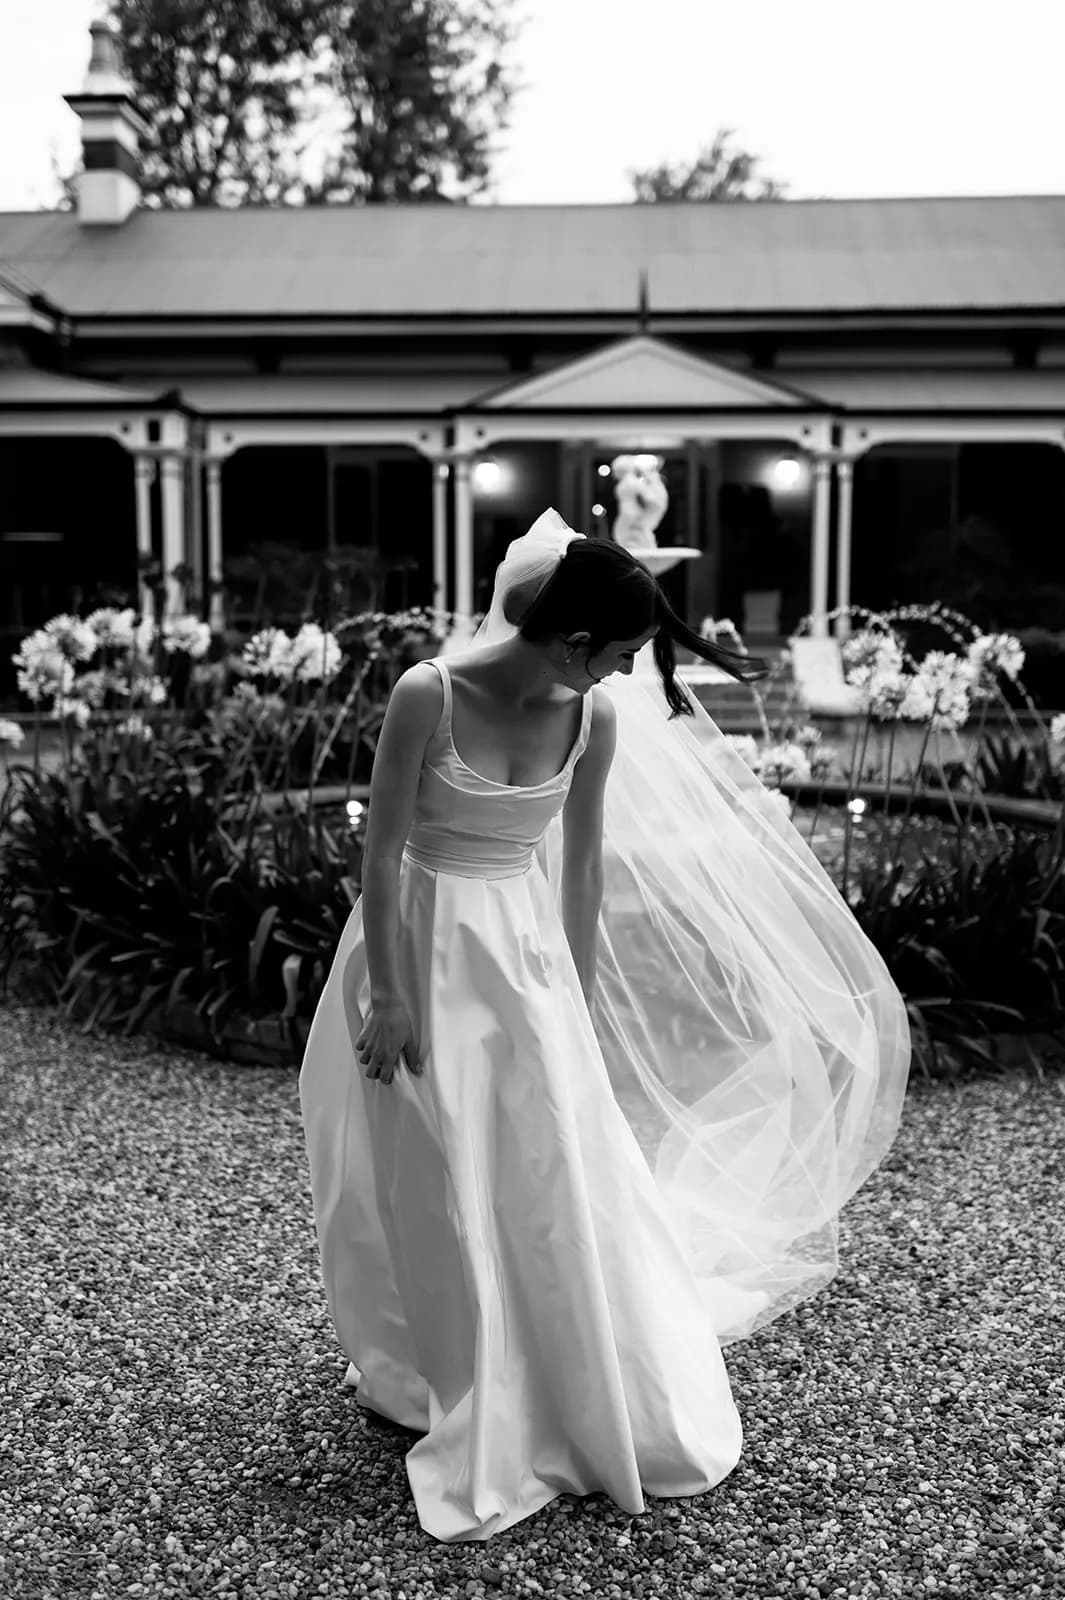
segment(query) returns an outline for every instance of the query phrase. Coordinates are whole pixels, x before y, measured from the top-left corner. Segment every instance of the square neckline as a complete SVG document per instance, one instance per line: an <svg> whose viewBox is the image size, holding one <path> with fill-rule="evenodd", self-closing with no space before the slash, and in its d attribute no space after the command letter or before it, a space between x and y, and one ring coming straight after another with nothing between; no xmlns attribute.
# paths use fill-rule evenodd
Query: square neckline
<svg viewBox="0 0 1065 1600"><path fill-rule="evenodd" d="M584 742L588 716L589 696L582 696L582 708L577 734L562 767L557 774L536 784L509 784L502 781L489 778L473 769L460 754L455 743L452 722L453 700L453 687L450 670L440 658L434 658L433 663L440 673L444 690L444 702L441 715L446 724L446 736L450 753L461 768L480 782L511 793L534 792L560 782L568 773Z"/></svg>

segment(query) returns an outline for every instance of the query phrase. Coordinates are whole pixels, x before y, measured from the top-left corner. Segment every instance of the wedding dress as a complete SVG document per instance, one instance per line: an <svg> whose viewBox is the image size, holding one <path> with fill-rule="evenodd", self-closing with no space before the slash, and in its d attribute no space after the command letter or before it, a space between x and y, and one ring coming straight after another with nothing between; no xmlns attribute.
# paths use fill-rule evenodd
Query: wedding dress
<svg viewBox="0 0 1065 1600"><path fill-rule="evenodd" d="M545 870L544 837L561 810L588 734L594 696L585 695L579 736L559 775L536 786L510 786L486 779L464 764L451 735L451 673L437 660L443 700L439 724L425 752L413 820L400 871L400 968L423 1071L415 1077L401 1064L390 1085L367 1079L352 1050L370 1000L360 901L350 914L311 1029L299 1082L323 1277L329 1308L361 1403L422 1434L405 1459L421 1526L440 1540L485 1540L565 1493L604 1492L629 1513L644 1510L643 1494L695 1496L721 1481L740 1459L742 1432L716 1330L736 1321L726 1283L698 1282L665 1198L616 1097L565 936L555 890Z"/></svg>

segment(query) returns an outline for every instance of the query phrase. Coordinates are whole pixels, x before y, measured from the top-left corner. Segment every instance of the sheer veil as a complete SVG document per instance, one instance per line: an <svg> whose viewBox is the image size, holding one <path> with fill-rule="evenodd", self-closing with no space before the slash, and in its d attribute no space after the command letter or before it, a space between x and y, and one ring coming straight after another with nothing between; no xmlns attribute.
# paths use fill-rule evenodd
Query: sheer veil
<svg viewBox="0 0 1065 1600"><path fill-rule="evenodd" d="M617 1098L652 1169L723 1344L747 1337L825 1286L838 1270L838 1213L888 1153L899 1127L911 1045L905 1005L881 958L776 796L761 783L696 701L693 716L670 718L657 672L639 667L630 678L615 674L602 685L617 709L618 743L606 790L603 905L600 917L596 1030ZM498 570L491 608L473 639L474 648L511 636L577 534L552 510L510 547ZM555 820L541 848L540 865L558 890L561 873L561 820Z"/></svg>

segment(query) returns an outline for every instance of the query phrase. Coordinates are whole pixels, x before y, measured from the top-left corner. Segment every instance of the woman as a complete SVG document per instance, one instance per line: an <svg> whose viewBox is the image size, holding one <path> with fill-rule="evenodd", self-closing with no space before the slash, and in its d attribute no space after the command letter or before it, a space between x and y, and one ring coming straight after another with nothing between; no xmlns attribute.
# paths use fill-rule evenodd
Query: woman
<svg viewBox="0 0 1065 1600"><path fill-rule="evenodd" d="M487 1539L563 1493L605 1492L630 1513L644 1510L643 1494L692 1495L714 1486L738 1461L743 1436L720 1350L819 1288L835 1270L835 1216L893 1138L906 1070L905 1010L881 963L790 823L675 680L674 640L741 678L760 666L700 640L676 617L645 567L614 543L584 540L550 512L512 546L498 572L492 609L471 649L409 669L390 699L373 770L361 900L351 914L311 1030L300 1083L323 1273L330 1308L362 1404L422 1433L406 1464L422 1527L439 1539ZM661 686L653 692L633 666L649 643Z"/></svg>

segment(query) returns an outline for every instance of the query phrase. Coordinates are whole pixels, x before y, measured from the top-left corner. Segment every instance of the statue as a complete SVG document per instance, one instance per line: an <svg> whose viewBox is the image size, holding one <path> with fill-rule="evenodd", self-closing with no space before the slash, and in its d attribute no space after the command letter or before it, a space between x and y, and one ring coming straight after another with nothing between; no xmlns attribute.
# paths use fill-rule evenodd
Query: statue
<svg viewBox="0 0 1065 1600"><path fill-rule="evenodd" d="M616 457L610 465L616 481L616 497L618 512L612 531L614 540L633 553L657 549L655 531L662 520L668 507L669 497L662 474L663 458L659 456L623 454Z"/></svg>

